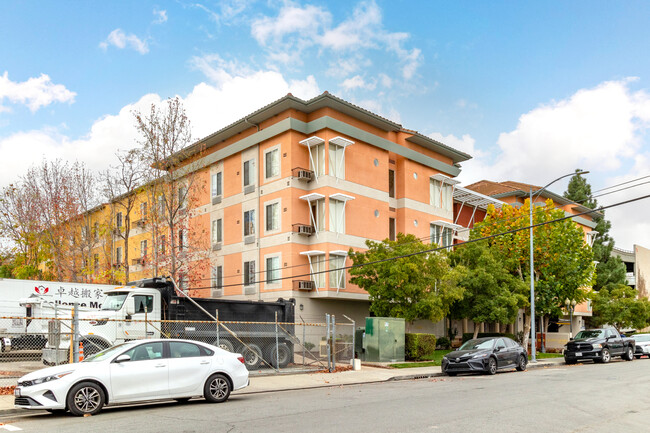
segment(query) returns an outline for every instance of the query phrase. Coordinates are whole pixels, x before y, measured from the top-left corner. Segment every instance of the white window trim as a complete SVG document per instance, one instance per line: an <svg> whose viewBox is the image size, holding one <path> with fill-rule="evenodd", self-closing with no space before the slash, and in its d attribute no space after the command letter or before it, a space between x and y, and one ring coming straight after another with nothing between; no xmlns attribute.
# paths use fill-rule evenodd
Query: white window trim
<svg viewBox="0 0 650 433"><path fill-rule="evenodd" d="M270 200L271 201L264 202L264 225L265 235L270 235L280 233L282 230L282 203L281 198ZM266 224L268 216L267 217L268 205L278 204L278 228L273 230L267 230L267 224Z"/></svg>
<svg viewBox="0 0 650 433"><path fill-rule="evenodd" d="M265 181L272 181L281 178L281 171L282 173L281 164L281 144L278 144L272 147L271 147L264 151L264 156L263 154L264 162L264 175ZM277 150L278 154L278 174L270 177L266 177L267 170L266 163L267 160L266 155Z"/></svg>
<svg viewBox="0 0 650 433"><path fill-rule="evenodd" d="M312 147L325 143L325 140L317 136L313 136L299 142L299 144L307 146L309 154L309 158L311 162L311 165L314 169L314 173L315 181L318 181L318 172L313 156L312 151Z"/></svg>
<svg viewBox="0 0 650 433"><path fill-rule="evenodd" d="M255 264L255 269L253 273L254 277L254 281L251 283L247 284L245 283L247 272L246 274L245 267L245 263L249 263L251 262L256 263L256 260L254 258L250 260L243 260L242 263L242 268L243 272L242 279L242 285L245 287L253 287L257 284L258 280L257 275L257 268L258 268L257 264Z"/></svg>
<svg viewBox="0 0 650 433"><path fill-rule="evenodd" d="M272 289L278 289L282 287L282 253L272 253L270 254L264 255L264 265L265 267L264 272L265 288ZM277 280L271 283L267 282L268 269L267 268L267 260L273 258L277 258L278 262L277 275L278 275Z"/></svg>
<svg viewBox="0 0 650 433"><path fill-rule="evenodd" d="M356 199L355 197L340 193L330 194L329 198L339 201L343 201L343 210L340 216L339 215L338 227L343 227L343 234L345 234L345 229L344 225L346 212L346 206L348 201ZM337 236L341 233L336 232ZM310 208L311 210L311 205Z"/></svg>
<svg viewBox="0 0 650 433"><path fill-rule="evenodd" d="M249 209L243 209L242 212L242 239L246 237L247 236L257 236L258 234L258 227L257 220L258 218L257 213L255 208L251 208ZM251 234L246 235L245 233L246 221L245 214L251 211L255 212L254 213L253 224L253 231L255 231Z"/></svg>
<svg viewBox="0 0 650 433"><path fill-rule="evenodd" d="M447 248L451 248L453 245L453 241L458 235L458 231L464 229L463 225L459 225L454 223L438 220L430 222L430 226L433 225L441 227L441 237L442 235L442 231L446 228L452 230L451 243ZM440 247L444 247L442 244Z"/></svg>
<svg viewBox="0 0 650 433"><path fill-rule="evenodd" d="M252 186L257 186L257 176L256 163L256 159L253 157L242 161L242 189ZM249 162L249 172L251 177L251 181L248 186L244 184L245 177L244 174L245 173L244 166L245 162Z"/></svg>
<svg viewBox="0 0 650 433"><path fill-rule="evenodd" d="M347 146L354 144L354 142L339 136L329 139L329 144L333 144L343 148L343 154L339 165L336 169L337 176L336 174L335 178L338 183L338 179L345 179L345 175L341 177L337 175L341 173L341 165L342 163L344 168L345 161L345 154ZM329 172L331 176L331 166ZM329 154L329 147L328 149L328 156Z"/></svg>
<svg viewBox="0 0 650 433"><path fill-rule="evenodd" d="M312 210L311 202L320 200L325 198L325 196L321 194L317 193L312 193L305 195L299 197L299 198L308 202L308 205L310 214L310 218L315 230L316 237L318 237L318 234L321 228L316 224L315 217Z"/></svg>

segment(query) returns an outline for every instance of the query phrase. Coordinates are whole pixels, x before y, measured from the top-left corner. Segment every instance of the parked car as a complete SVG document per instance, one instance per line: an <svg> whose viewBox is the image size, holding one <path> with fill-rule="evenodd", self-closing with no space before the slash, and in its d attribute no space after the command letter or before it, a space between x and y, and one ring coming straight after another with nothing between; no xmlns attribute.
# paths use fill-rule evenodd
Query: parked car
<svg viewBox="0 0 650 433"><path fill-rule="evenodd" d="M635 352L634 354L637 359L644 355L650 357L650 334L637 334L633 336L635 343Z"/></svg>
<svg viewBox="0 0 650 433"><path fill-rule="evenodd" d="M227 400L231 392L248 386L249 380L243 357L208 344L194 341L177 339L133 340L108 348L91 356L79 363L62 365L39 370L21 377L15 390L15 406L19 408L55 411L68 410L74 415L96 414L107 404L163 399L186 401L193 397L201 396L211 402L219 403Z"/></svg>
<svg viewBox="0 0 650 433"><path fill-rule="evenodd" d="M608 363L613 356L619 356L624 359L630 361L634 360L635 344L635 340L621 336L617 330L613 328L607 328L605 329L597 329L583 330L578 333L575 338L568 342L565 346L564 353L564 357L566 364L573 364L580 360L591 360L602 363Z"/></svg>
<svg viewBox="0 0 650 433"><path fill-rule="evenodd" d="M454 376L459 373L472 372L478 372L490 374L495 374L498 370L503 369L515 368L519 371L526 370L528 359L527 353L523 347L511 339L506 337L484 337L486 338L473 339L466 342L458 349L445 355L442 361L442 371L450 376Z"/></svg>

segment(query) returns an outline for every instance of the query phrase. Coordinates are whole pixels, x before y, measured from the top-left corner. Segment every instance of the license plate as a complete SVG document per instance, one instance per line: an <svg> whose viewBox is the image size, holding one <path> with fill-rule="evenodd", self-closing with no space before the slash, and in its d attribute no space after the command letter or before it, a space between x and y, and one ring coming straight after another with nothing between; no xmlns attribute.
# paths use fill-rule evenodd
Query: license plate
<svg viewBox="0 0 650 433"><path fill-rule="evenodd" d="M578 357L582 356L582 353L581 352L577 352L576 351L575 356Z"/></svg>
<svg viewBox="0 0 650 433"><path fill-rule="evenodd" d="M20 397L21 395L21 389L19 388L15 388L14 390L14 394L16 397Z"/></svg>

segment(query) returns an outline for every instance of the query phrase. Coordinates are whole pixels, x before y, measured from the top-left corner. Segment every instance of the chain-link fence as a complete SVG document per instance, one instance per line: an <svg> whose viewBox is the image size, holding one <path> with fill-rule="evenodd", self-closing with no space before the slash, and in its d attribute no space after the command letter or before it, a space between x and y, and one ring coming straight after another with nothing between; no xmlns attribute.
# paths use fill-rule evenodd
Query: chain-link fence
<svg viewBox="0 0 650 433"><path fill-rule="evenodd" d="M246 366L252 375L266 375L284 372L297 372L348 368L354 353L354 322L335 322L334 316L327 315L324 323L302 321L297 323L275 322L199 321L121 320L37 317L0 317L0 386L14 386L17 378L29 372L48 366L76 362L122 341L159 338L180 338L208 343L243 356Z"/></svg>

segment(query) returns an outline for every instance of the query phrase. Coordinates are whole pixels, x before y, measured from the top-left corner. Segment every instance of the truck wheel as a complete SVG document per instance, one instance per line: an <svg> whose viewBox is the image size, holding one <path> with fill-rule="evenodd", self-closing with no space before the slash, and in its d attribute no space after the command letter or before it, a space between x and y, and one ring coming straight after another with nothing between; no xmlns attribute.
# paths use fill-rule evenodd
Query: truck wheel
<svg viewBox="0 0 650 433"><path fill-rule="evenodd" d="M630 361L634 360L634 351L632 347L628 346L625 350L625 352L623 356L623 359Z"/></svg>
<svg viewBox="0 0 650 433"><path fill-rule="evenodd" d="M262 351L258 345L254 344L250 344L247 346L243 346L240 351L245 361L246 368L250 370L255 369L261 364L262 358Z"/></svg>
<svg viewBox="0 0 650 433"><path fill-rule="evenodd" d="M220 339L218 345L216 339L213 344L213 345L227 351L232 353L235 351L233 343L229 340L225 339Z"/></svg>
<svg viewBox="0 0 650 433"><path fill-rule="evenodd" d="M266 353L266 361L270 363L274 368L278 368L278 360L279 362L279 368L285 368L289 364L291 357L291 351L289 347L286 343L279 343L277 348L275 344L267 346Z"/></svg>
<svg viewBox="0 0 650 433"><path fill-rule="evenodd" d="M601 352L601 355L599 359L598 358L598 362L603 363L607 363L611 360L611 356L610 352L608 348L603 348Z"/></svg>

